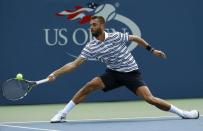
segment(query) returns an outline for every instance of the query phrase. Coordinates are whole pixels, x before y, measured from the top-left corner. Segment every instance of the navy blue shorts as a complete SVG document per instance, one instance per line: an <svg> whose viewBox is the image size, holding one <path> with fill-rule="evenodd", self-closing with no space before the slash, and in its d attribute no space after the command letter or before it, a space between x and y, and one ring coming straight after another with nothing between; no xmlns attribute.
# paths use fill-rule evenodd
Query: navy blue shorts
<svg viewBox="0 0 203 131"><path fill-rule="evenodd" d="M145 86L146 84L142 78L141 76L141 72L139 70L135 70L130 72L124 73L125 72L120 72L108 69L106 69L106 72L102 75L100 77L102 80L105 86L103 90L105 92L112 90L121 86L126 86L128 89L132 91L136 89L141 86Z"/></svg>

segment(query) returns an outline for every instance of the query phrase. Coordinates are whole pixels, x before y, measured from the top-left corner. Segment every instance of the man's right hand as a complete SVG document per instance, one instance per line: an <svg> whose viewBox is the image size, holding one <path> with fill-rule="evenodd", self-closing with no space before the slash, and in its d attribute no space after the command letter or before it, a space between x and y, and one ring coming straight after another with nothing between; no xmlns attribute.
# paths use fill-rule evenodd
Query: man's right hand
<svg viewBox="0 0 203 131"><path fill-rule="evenodd" d="M57 78L56 77L52 72L48 77L49 81L53 81Z"/></svg>

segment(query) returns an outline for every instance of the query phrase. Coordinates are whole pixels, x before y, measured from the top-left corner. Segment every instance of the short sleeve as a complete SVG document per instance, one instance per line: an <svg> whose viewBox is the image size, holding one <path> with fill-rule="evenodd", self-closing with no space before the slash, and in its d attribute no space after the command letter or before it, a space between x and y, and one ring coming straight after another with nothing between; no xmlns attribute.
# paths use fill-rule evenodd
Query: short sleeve
<svg viewBox="0 0 203 131"><path fill-rule="evenodd" d="M119 33L119 36L122 42L124 43L128 42L129 38L129 37L128 33Z"/></svg>
<svg viewBox="0 0 203 131"><path fill-rule="evenodd" d="M78 56L86 59L93 59L92 51L91 50L89 44L87 44L83 49L81 52L82 53Z"/></svg>

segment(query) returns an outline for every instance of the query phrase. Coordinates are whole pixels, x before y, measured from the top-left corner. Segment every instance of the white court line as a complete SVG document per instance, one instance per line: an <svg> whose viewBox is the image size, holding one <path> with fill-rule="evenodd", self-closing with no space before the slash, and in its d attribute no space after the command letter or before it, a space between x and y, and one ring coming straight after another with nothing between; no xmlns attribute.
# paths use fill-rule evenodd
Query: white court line
<svg viewBox="0 0 203 131"><path fill-rule="evenodd" d="M172 118L178 118L182 119L178 116L161 116L157 117L143 117L127 118L116 118L100 119L89 119L73 120L68 120L65 122L85 122L96 121L94 122L99 121L116 121L127 120L125 121L130 120L137 120L152 119L157 119ZM23 123L21 124L26 123L24 124L29 123L50 123L50 121L27 121L25 122L4 122L0 123L0 126L6 124L19 124ZM200 115L200 117L203 117L203 115Z"/></svg>
<svg viewBox="0 0 203 131"><path fill-rule="evenodd" d="M90 119L76 120L67 120L67 122L98 122L96 121L101 122L108 121L106 122L113 121L128 121L139 120L152 119L156 119L171 118L181 118L177 116L161 116L159 117L143 117L129 118L116 118L102 119Z"/></svg>
<svg viewBox="0 0 203 131"><path fill-rule="evenodd" d="M6 124L19 124L23 123L21 124L26 123L24 124L29 123L27 124L32 123L46 123L51 121L28 121L16 122L12 121L14 122L4 122L0 123L0 126Z"/></svg>
<svg viewBox="0 0 203 131"><path fill-rule="evenodd" d="M60 131L58 130L49 129L35 128L30 127L20 126L6 125L5 125L0 125L1 126L15 128L19 128L32 130L45 131Z"/></svg>
<svg viewBox="0 0 203 131"><path fill-rule="evenodd" d="M65 122L98 122L96 121L101 122L108 121L106 122L112 121L116 121L114 122L119 121L129 121L142 120L146 120L161 119L159 120L164 119L170 118L168 119L172 118L176 118L183 119L181 117L177 116L161 116L159 117L142 117L128 118L116 118L102 119L90 119L76 120L68 120ZM198 116L201 117L203 117L203 115Z"/></svg>

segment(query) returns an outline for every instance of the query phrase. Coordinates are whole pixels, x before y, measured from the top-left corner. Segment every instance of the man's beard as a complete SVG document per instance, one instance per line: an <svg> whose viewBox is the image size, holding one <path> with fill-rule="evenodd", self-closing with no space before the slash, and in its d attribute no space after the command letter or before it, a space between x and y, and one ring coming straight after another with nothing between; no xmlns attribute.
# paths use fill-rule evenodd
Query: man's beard
<svg viewBox="0 0 203 131"><path fill-rule="evenodd" d="M98 30L94 32L90 32L92 33L92 36L96 37L96 38L103 33L102 32L101 30Z"/></svg>

